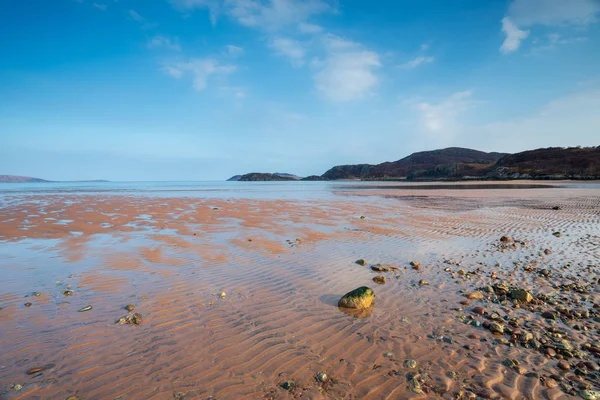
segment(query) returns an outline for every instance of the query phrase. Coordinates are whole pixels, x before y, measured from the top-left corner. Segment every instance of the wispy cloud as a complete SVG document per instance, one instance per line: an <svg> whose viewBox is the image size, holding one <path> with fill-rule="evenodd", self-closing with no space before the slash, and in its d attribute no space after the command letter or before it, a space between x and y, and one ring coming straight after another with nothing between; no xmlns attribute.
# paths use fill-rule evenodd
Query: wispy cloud
<svg viewBox="0 0 600 400"><path fill-rule="evenodd" d="M507 15L519 26L527 27L535 25L555 26L578 25L586 25L592 23L597 22L597 14L600 13L600 3L596 0L514 0L509 7Z"/></svg>
<svg viewBox="0 0 600 400"><path fill-rule="evenodd" d="M276 53L284 56L289 59L290 63L295 67L301 67L305 62L306 50L300 41L285 37L276 37L270 41L269 46L274 49Z"/></svg>
<svg viewBox="0 0 600 400"><path fill-rule="evenodd" d="M600 0L513 0L509 7L505 16L502 20L502 30L506 37L500 49L500 51L506 54L518 50L522 41L528 37L530 32L527 28L531 28L538 25L549 27L559 27L582 26L594 23L598 21L597 16L600 12Z"/></svg>
<svg viewBox="0 0 600 400"><path fill-rule="evenodd" d="M327 35L324 40L327 53L326 59L315 63L323 68L314 77L317 90L330 100L338 102L346 102L361 98L370 93L379 84L379 78L375 72L381 65L380 58L377 53L364 49L357 43L332 35Z"/></svg>
<svg viewBox="0 0 600 400"><path fill-rule="evenodd" d="M202 91L207 87L207 83L210 77L215 76L222 76L227 75L233 72L238 68L234 65L228 65L220 64L217 60L209 58L204 59L193 59L186 62L180 62L164 66L163 70L168 74L174 78L179 79L189 74L192 78L192 85L195 90Z"/></svg>
<svg viewBox="0 0 600 400"><path fill-rule="evenodd" d="M228 45L223 49L222 54L230 58L237 58L243 56L245 53L244 49L241 47L233 45Z"/></svg>
<svg viewBox="0 0 600 400"><path fill-rule="evenodd" d="M298 29L300 33L309 34L314 34L323 32L324 29L320 26L317 25L304 22L302 22L298 24Z"/></svg>
<svg viewBox="0 0 600 400"><path fill-rule="evenodd" d="M401 68L408 69L414 69L425 64L428 64L434 62L435 58L431 56L419 56L405 63L400 65Z"/></svg>
<svg viewBox="0 0 600 400"><path fill-rule="evenodd" d="M506 37L500 49L501 52L506 54L518 50L521 45L521 42L529 36L529 31L519 29L512 21L509 17L502 18L502 30Z"/></svg>
<svg viewBox="0 0 600 400"><path fill-rule="evenodd" d="M138 22L144 22L145 20L141 15L134 10L129 10L129 14L132 19Z"/></svg>
<svg viewBox="0 0 600 400"><path fill-rule="evenodd" d="M157 24L149 21L134 10L132 8L128 13L131 19L139 23L141 28L144 29L151 29L157 26Z"/></svg>
<svg viewBox="0 0 600 400"><path fill-rule="evenodd" d="M98 3L94 2L92 6L102 11L106 11L107 7L106 4Z"/></svg>
<svg viewBox="0 0 600 400"><path fill-rule="evenodd" d="M181 49L180 45L175 41L163 36L155 36L150 38L147 44L149 48L165 48L171 50L178 51L182 50Z"/></svg>
<svg viewBox="0 0 600 400"><path fill-rule="evenodd" d="M457 118L463 113L473 104L471 91L464 91L455 93L437 103L421 102L413 105L414 109L420 112L420 124L422 131L442 137L449 137L454 135L460 126Z"/></svg>
<svg viewBox="0 0 600 400"><path fill-rule="evenodd" d="M170 0L174 7L181 11L188 12L198 9L209 9L211 16L211 21L215 23L220 13L225 13L242 25L269 31L274 31L289 26L302 24L312 16L328 12L332 12L336 9L330 4L322 0L271 0L267 1L253 0Z"/></svg>
<svg viewBox="0 0 600 400"><path fill-rule="evenodd" d="M532 51L535 52L540 52L557 49L561 46L585 42L589 39L585 36L581 36L565 37L557 32L551 33L543 37L537 38L532 42L533 46Z"/></svg>

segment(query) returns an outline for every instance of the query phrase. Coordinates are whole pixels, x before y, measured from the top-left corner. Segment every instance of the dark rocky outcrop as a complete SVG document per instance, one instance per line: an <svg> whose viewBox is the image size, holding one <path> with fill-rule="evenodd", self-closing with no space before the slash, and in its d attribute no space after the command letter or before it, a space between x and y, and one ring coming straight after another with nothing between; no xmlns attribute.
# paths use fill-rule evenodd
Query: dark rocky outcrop
<svg viewBox="0 0 600 400"><path fill-rule="evenodd" d="M238 181L295 181L299 179L297 179L290 176L281 175L269 173L251 173L242 175Z"/></svg>
<svg viewBox="0 0 600 400"><path fill-rule="evenodd" d="M324 181L328 180L328 179L322 176L315 175L311 175L300 179L303 181Z"/></svg>

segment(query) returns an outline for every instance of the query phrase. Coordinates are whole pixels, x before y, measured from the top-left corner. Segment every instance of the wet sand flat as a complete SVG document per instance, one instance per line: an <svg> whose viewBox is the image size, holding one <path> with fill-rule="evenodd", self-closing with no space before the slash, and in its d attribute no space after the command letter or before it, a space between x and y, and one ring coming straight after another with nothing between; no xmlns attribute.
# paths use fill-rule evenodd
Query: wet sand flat
<svg viewBox="0 0 600 400"><path fill-rule="evenodd" d="M581 398L600 389L600 288L600 189L556 188L454 190L436 187L425 191L407 188L362 190L337 188L332 199L244 199L76 194L9 195L4 198L0 216L0 399L64 399L72 395L82 399L440 399L473 398L544 399ZM340 311L336 302L347 292L365 284L375 290L375 306L359 318ZM130 313L123 308L130 303L144 317L140 325L117 325L116 321ZM386 284L373 283L374 276L385 276ZM386 272L373 272L372 265L390 269ZM90 304L91 311L77 312ZM364 258L366 266L354 263Z"/></svg>

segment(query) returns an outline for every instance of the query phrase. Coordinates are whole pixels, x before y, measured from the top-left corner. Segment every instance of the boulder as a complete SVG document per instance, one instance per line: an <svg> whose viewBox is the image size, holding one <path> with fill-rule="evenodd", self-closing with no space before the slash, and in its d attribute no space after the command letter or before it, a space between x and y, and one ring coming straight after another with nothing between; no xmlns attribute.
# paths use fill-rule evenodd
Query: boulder
<svg viewBox="0 0 600 400"><path fill-rule="evenodd" d="M370 287L362 286L346 294L340 299L338 303L338 307L356 309L362 309L369 308L375 296L374 292Z"/></svg>

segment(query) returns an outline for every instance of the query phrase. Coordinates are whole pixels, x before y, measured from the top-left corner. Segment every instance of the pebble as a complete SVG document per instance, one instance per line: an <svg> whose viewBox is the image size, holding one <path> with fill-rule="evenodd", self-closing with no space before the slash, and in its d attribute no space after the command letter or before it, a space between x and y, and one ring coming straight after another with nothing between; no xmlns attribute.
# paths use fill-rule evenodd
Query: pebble
<svg viewBox="0 0 600 400"><path fill-rule="evenodd" d="M484 296L481 292L477 291L472 293L471 293L466 296L468 299L473 300L479 300L484 298Z"/></svg>
<svg viewBox="0 0 600 400"><path fill-rule="evenodd" d="M328 376L324 373L318 373L316 377L319 382L326 382L328 380Z"/></svg>
<svg viewBox="0 0 600 400"><path fill-rule="evenodd" d="M472 312L479 315L483 315L487 314L487 313L486 309L480 306L479 306L472 308Z"/></svg>
<svg viewBox="0 0 600 400"><path fill-rule="evenodd" d="M425 286L431 284L428 281L424 280L420 280L419 283L420 286Z"/></svg>
<svg viewBox="0 0 600 400"><path fill-rule="evenodd" d="M600 391L584 390L578 391L578 395L585 400L600 400Z"/></svg>
<svg viewBox="0 0 600 400"><path fill-rule="evenodd" d="M32 305L32 303L30 302L28 302L23 305L26 307L31 307Z"/></svg>
<svg viewBox="0 0 600 400"><path fill-rule="evenodd" d="M504 326L501 324L495 322L491 322L493 323L490 323L489 329L491 332L498 333L504 333Z"/></svg>
<svg viewBox="0 0 600 400"><path fill-rule="evenodd" d="M558 367L559 368L565 371L566 371L570 370L570 364L565 360L560 360L557 365Z"/></svg>
<svg viewBox="0 0 600 400"><path fill-rule="evenodd" d="M557 382L557 381L552 378L547 378L546 380L545 378L544 384L546 387L551 388L556 387L558 383Z"/></svg>
<svg viewBox="0 0 600 400"><path fill-rule="evenodd" d="M409 359L404 361L404 366L407 368L413 369L417 367L417 362L415 360Z"/></svg>
<svg viewBox="0 0 600 400"><path fill-rule="evenodd" d="M31 368L27 372L28 375L33 375L43 371L54 367L56 365L54 364L49 364L43 366Z"/></svg>
<svg viewBox="0 0 600 400"><path fill-rule="evenodd" d="M375 265L371 266L371 269L376 272L389 272L389 268L383 267L379 265Z"/></svg>
<svg viewBox="0 0 600 400"><path fill-rule="evenodd" d="M90 305L83 307L82 308L77 311L79 312L86 312L92 310L93 307Z"/></svg>
<svg viewBox="0 0 600 400"><path fill-rule="evenodd" d="M139 313L135 313L130 315L120 318L117 322L118 325L129 324L134 325L138 325L142 323L143 319L141 314Z"/></svg>
<svg viewBox="0 0 600 400"><path fill-rule="evenodd" d="M133 311L135 307L133 305L129 304L125 306L124 309L129 312Z"/></svg>
<svg viewBox="0 0 600 400"><path fill-rule="evenodd" d="M387 352L382 355L385 357L393 357L394 354L390 351Z"/></svg>
<svg viewBox="0 0 600 400"><path fill-rule="evenodd" d="M364 266L366 265L366 261L364 259L360 259L354 262L359 265Z"/></svg>
<svg viewBox="0 0 600 400"><path fill-rule="evenodd" d="M226 294L223 290L220 294L221 299L222 298L225 298L226 296Z"/></svg>
<svg viewBox="0 0 600 400"><path fill-rule="evenodd" d="M383 276L376 276L372 279L374 283L381 284L385 284L386 282L386 278Z"/></svg>
<svg viewBox="0 0 600 400"><path fill-rule="evenodd" d="M541 314L542 318L554 320L556 319L556 314L554 312L548 311L546 311Z"/></svg>

